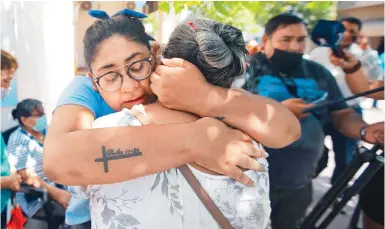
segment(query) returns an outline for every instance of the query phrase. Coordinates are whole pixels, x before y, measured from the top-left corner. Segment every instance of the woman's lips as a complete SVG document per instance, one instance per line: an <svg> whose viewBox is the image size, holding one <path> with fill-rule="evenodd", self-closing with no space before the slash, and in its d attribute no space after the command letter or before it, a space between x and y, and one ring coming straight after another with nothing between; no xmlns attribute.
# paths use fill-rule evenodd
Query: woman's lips
<svg viewBox="0 0 385 229"><path fill-rule="evenodd" d="M141 104L143 103L145 99L144 96L142 96L138 98L137 99L124 101L123 103L126 104L132 105Z"/></svg>

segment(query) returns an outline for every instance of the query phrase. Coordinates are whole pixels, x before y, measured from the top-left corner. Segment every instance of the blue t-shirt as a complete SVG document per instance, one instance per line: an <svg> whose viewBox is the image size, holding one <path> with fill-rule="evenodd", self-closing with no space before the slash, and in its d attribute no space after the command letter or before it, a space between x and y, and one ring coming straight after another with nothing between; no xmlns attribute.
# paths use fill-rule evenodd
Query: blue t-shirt
<svg viewBox="0 0 385 229"><path fill-rule="evenodd" d="M325 100L338 100L343 98L335 80L331 73L322 66L312 61L304 59L301 64L288 75L277 73L270 63L263 54L256 54L251 60L252 76L248 79L244 88L253 93L273 99L280 102L290 98L300 98L309 103L317 100L321 98L326 94L327 96ZM347 107L346 103L342 103L310 115L300 120L302 134L299 140L286 147L279 149L275 149L265 148L270 156L268 156L270 181L272 189L298 189L303 187L311 181L317 167L320 158L323 152L325 135L323 131L322 124L328 122L332 112L342 109Z"/></svg>
<svg viewBox="0 0 385 229"><path fill-rule="evenodd" d="M89 77L81 76L76 76L65 90L61 95L58 102L57 107L64 105L79 105L84 107L90 110L94 115L95 119L115 112L112 108L110 108L100 95L100 94L93 89L91 80ZM73 194L66 212L66 224L71 225L77 225L86 222L90 221L91 217L90 216L89 201L86 196L82 194L79 187L71 186L67 189Z"/></svg>

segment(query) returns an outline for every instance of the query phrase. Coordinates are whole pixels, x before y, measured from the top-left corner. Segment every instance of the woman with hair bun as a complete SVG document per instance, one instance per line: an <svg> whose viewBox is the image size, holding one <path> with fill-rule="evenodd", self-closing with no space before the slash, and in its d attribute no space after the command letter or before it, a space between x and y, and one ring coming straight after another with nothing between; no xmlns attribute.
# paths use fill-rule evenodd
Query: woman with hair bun
<svg viewBox="0 0 385 229"><path fill-rule="evenodd" d="M17 104L16 108L12 112L13 118L19 122L20 127L13 132L10 136L7 147L9 161L10 165L17 169L17 174L21 176L22 181L26 184L36 188L42 188L47 190L48 194L64 208L68 206L69 201L71 197L70 193L57 187L55 183L49 180L45 175L43 171L43 147L45 135L47 127L47 121L43 105L39 100L33 99L25 99ZM27 217L31 217L41 208L44 203L37 199L32 199L24 193L16 193L16 201L20 204L21 208Z"/></svg>

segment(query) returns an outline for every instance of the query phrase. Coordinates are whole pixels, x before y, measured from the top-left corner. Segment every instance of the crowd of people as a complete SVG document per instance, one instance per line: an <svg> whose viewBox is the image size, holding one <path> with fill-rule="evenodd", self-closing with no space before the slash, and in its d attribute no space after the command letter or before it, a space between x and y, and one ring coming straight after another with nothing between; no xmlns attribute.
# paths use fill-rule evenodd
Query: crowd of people
<svg viewBox="0 0 385 229"><path fill-rule="evenodd" d="M265 229L270 222L272 229L295 229L300 225L311 202L313 193L312 180L326 165L322 163L328 154L323 143L326 135L332 136L336 167L331 181L332 185L352 158L353 152L361 141L384 144L384 122L368 125L363 119L358 100L352 100L309 113L303 111L316 105L318 101L338 100L356 93L383 86L384 71L379 54L362 40L358 42L362 25L358 18L346 18L341 20L346 30L341 45L347 58L338 58L326 47L313 49L308 58L304 58L308 34L305 22L295 14L278 14L267 21L261 46L246 45L241 30L226 24L206 19L196 19L183 22L175 28L166 45L160 49L152 37L147 34L141 20L146 15L126 9L111 16L102 11L90 10L90 15L98 19L88 28L84 37L84 55L88 68L87 76L76 76L63 92L49 124L42 103L34 99L25 99L18 104L11 114L20 126L1 144L1 228L6 228L8 204L12 191L26 218L30 218L43 208L44 203L20 191L20 185L44 189L65 213L65 224L73 228L218 228L223 225L229 225L233 228ZM376 198L383 198L383 168L362 193L360 203L364 212L364 228L383 228L383 203ZM1 57L1 97L5 97L18 64L13 56L2 50ZM214 214L212 210L193 188L181 167L187 168L198 181L220 214ZM370 96L381 101L384 96L381 92Z"/></svg>

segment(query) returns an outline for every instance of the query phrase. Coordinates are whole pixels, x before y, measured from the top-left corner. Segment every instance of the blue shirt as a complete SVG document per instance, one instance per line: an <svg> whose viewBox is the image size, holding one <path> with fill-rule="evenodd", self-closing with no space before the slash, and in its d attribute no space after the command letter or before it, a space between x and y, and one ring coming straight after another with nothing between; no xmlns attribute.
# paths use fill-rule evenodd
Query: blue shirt
<svg viewBox="0 0 385 229"><path fill-rule="evenodd" d="M322 66L310 60L303 59L301 64L293 70L287 76L277 73L264 54L255 54L252 59L250 64L253 75L248 79L244 88L253 93L273 99L280 102L290 98L301 98L305 101L310 103L319 99L327 92L327 98L324 100L338 100L343 98L341 93L333 76ZM329 120L332 112L343 109L347 107L346 103L342 103L312 114L300 120L302 134L300 139L286 147L278 149L272 149L265 147L270 156L268 158L271 189L281 189L292 190L301 188L310 183L316 170L319 160L322 155L324 146L324 133L321 125Z"/></svg>
<svg viewBox="0 0 385 229"><path fill-rule="evenodd" d="M25 169L29 171L33 172L39 176L43 180L47 183L55 186L55 184L51 181L44 175L43 168L43 145L37 141L34 137L23 128L19 127L11 134L9 139L7 148L9 161L10 165L18 171ZM20 192L16 192L16 201L20 206L23 211L28 217L32 217L44 204L42 199L38 198L34 198L28 197L27 193Z"/></svg>
<svg viewBox="0 0 385 229"><path fill-rule="evenodd" d="M64 91L61 95L58 102L57 107L64 105L77 105L82 106L90 110L94 114L95 119L109 114L115 112L112 108L110 108L100 95L100 94L93 89L91 80L89 77L81 76L76 76L69 85ZM66 211L66 224L71 225L77 225L91 220L90 214L89 203L89 199L80 191L80 187L71 186L73 187L68 187L68 191L70 191L72 195L69 205Z"/></svg>

